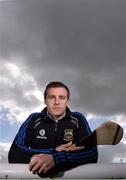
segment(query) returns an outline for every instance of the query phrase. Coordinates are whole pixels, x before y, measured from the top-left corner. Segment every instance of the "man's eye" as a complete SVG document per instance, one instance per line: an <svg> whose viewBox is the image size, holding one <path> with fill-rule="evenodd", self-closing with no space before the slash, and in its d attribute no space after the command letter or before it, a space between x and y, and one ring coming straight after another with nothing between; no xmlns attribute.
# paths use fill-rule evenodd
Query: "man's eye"
<svg viewBox="0 0 126 180"><path fill-rule="evenodd" d="M53 96L49 96L49 99L53 99L55 97Z"/></svg>
<svg viewBox="0 0 126 180"><path fill-rule="evenodd" d="M60 96L60 99L63 99L61 100L65 99L65 96Z"/></svg>

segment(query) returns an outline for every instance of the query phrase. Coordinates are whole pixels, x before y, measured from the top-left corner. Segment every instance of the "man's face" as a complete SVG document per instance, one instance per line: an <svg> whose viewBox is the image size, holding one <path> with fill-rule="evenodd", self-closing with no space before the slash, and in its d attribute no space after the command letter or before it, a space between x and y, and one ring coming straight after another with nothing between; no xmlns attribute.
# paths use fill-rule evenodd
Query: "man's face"
<svg viewBox="0 0 126 180"><path fill-rule="evenodd" d="M45 103L47 107L48 112L55 118L53 119L55 119L61 116L65 111L67 106L68 106L69 102L68 95L66 89L62 87L58 87L56 88L49 88L47 92L47 97L46 95Z"/></svg>

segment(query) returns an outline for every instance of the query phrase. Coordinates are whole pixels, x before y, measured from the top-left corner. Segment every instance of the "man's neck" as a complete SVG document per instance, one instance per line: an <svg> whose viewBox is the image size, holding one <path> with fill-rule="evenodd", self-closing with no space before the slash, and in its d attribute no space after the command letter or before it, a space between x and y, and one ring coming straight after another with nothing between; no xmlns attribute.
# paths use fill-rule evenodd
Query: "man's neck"
<svg viewBox="0 0 126 180"><path fill-rule="evenodd" d="M47 113L49 117L57 122L63 118L64 118L66 114L66 110L63 114L57 117L52 116L48 111Z"/></svg>

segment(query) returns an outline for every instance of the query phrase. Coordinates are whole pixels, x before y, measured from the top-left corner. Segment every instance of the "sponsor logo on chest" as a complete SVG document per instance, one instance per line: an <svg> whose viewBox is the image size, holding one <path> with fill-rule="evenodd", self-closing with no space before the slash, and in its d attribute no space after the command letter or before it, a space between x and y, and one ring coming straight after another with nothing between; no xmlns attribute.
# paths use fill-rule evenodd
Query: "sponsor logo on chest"
<svg viewBox="0 0 126 180"><path fill-rule="evenodd" d="M36 137L39 139L47 139L47 136L44 134L46 134L45 129L41 129L39 132L39 135Z"/></svg>

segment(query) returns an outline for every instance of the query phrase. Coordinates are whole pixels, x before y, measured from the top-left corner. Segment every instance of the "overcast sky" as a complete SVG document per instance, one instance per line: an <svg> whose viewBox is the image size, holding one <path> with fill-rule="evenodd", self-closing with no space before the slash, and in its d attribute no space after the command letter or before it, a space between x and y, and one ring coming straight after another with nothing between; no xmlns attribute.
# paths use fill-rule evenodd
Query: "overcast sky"
<svg viewBox="0 0 126 180"><path fill-rule="evenodd" d="M49 81L56 80L62 81L69 86L71 93L71 110L81 111L87 118L91 126L92 130L105 121L112 120L119 123L124 128L124 132L126 132L126 74L126 0L38 0L27 0L23 1L20 0L0 1L0 148L1 153L0 160L2 162L6 161L8 149L21 124L31 112L40 111L44 107L43 98L43 91L46 85ZM123 141L118 145L113 147L99 147L99 162L113 162L122 159L125 161L126 153L126 133L124 133Z"/></svg>

